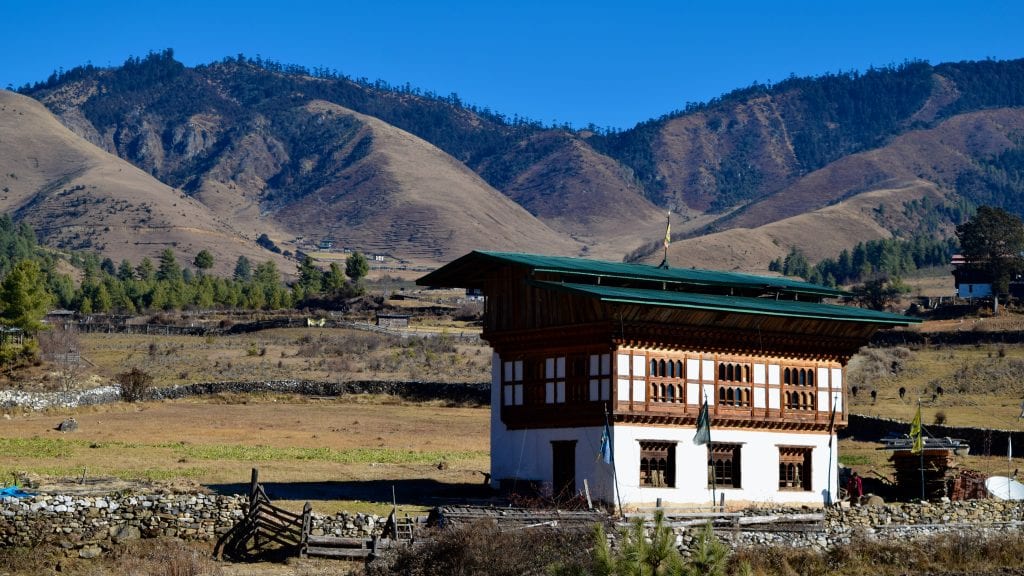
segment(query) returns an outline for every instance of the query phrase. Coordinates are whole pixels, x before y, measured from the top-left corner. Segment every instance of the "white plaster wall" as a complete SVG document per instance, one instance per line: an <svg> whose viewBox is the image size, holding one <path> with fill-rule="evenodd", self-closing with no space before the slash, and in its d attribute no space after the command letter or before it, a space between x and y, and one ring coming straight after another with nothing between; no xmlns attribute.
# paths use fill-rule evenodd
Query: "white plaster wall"
<svg viewBox="0 0 1024 576"><path fill-rule="evenodd" d="M497 425L492 425L491 470L492 486L496 487L502 479L518 479L539 481L547 487L551 486L553 474L552 465L552 441L576 441L575 460L576 492L582 491L584 478L588 481L592 499L608 502L614 502L612 467L599 458L603 427L523 430L506 430L499 418Z"/></svg>
<svg viewBox="0 0 1024 576"><path fill-rule="evenodd" d="M741 489L717 487L718 498L724 493L726 501L753 501L769 503L797 503L820 504L824 502L829 485L834 495L837 482L834 468L837 456L833 451L829 465L828 434L804 434L773 432L759 432L719 429L712 428L712 439L716 442L743 444L741 451ZM613 433L619 489L623 505L653 504L660 497L664 503L686 503L711 504L713 491L707 484L707 447L692 444L695 428L671 427L646 427L616 425ZM639 440L659 440L676 442L676 486L672 488L640 488L639 483ZM779 445L786 446L804 446L813 448L811 491L778 491ZM834 471L829 483L829 468Z"/></svg>
<svg viewBox="0 0 1024 576"><path fill-rule="evenodd" d="M498 484L493 472L494 468L494 448L502 445L504 441L504 433L505 427L501 420L502 395L502 361L498 354L492 352L491 410L490 435L490 443L492 450L492 474L491 481L492 487L496 488Z"/></svg>
<svg viewBox="0 0 1024 576"><path fill-rule="evenodd" d="M712 421L712 439L716 442L743 444L741 455L742 489L718 488L718 494L725 494L726 501L755 501L769 503L823 503L829 488L835 493L837 481L835 474L836 453L829 454L828 434L806 434L716 429ZM618 490L624 506L653 503L660 497L664 503L710 503L712 498L706 474L707 447L694 445L692 441L695 431L693 427L648 427L617 425L611 428ZM615 485L612 467L598 458L603 427L525 430L507 430L500 417L501 403L501 360L495 353L492 358L491 423L491 481L495 488L502 479L536 480L550 485L552 478L552 441L576 440L576 490L583 490L583 479L588 479L592 499L615 503ZM640 488L639 483L639 440L655 440L676 442L676 488ZM812 491L781 491L777 490L779 445L812 447Z"/></svg>

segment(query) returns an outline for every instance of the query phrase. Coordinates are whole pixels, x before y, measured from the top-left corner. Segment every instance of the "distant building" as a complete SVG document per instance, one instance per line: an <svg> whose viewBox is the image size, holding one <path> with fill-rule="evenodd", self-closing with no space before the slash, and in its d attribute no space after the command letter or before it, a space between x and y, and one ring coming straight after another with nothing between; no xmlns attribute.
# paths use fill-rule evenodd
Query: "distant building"
<svg viewBox="0 0 1024 576"><path fill-rule="evenodd" d="M376 325L381 327L392 328L408 328L409 326L411 316L407 314L383 313L378 313L376 317Z"/></svg>
<svg viewBox="0 0 1024 576"><path fill-rule="evenodd" d="M952 257L951 263L954 282L957 297L968 299L992 297L993 292L993 284L991 274L981 267L969 262L959 253Z"/></svg>
<svg viewBox="0 0 1024 576"><path fill-rule="evenodd" d="M47 312L44 316L42 320L43 323L54 325L62 325L74 321L76 313L74 311L65 309L55 309Z"/></svg>
<svg viewBox="0 0 1024 576"><path fill-rule="evenodd" d="M573 495L582 490L585 479L594 498L629 505L663 502L708 503L716 491L730 500L781 503L822 503L837 494L835 430L846 425L844 369L847 362L878 328L906 325L917 320L893 314L823 303L842 294L837 290L789 279L540 255L476 251L466 255L417 280L421 286L480 289L487 300L482 337L492 345L491 482L496 485L540 485L555 495ZM694 442L701 405L706 403L710 416L710 443Z"/></svg>

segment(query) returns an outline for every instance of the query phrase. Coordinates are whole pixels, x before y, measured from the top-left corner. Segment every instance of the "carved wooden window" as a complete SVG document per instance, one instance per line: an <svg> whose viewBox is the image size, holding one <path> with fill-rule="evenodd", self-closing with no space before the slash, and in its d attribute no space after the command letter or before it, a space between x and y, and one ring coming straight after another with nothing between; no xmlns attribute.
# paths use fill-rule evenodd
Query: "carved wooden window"
<svg viewBox="0 0 1024 576"><path fill-rule="evenodd" d="M610 399L611 381L611 356L608 352L604 354L591 354L589 358L589 397L590 401L606 401Z"/></svg>
<svg viewBox="0 0 1024 576"><path fill-rule="evenodd" d="M749 407L751 403L751 390L749 386L745 385L751 381L751 373L749 364L721 362L718 366L718 403L723 406L740 407Z"/></svg>
<svg viewBox="0 0 1024 576"><path fill-rule="evenodd" d="M653 402L681 403L684 399L684 373L682 360L651 358L649 365L649 390L648 399Z"/></svg>
<svg viewBox="0 0 1024 576"><path fill-rule="evenodd" d="M786 391L784 397L786 409L796 410L815 410L817 402L816 394L812 391Z"/></svg>
<svg viewBox="0 0 1024 576"><path fill-rule="evenodd" d="M502 386L503 398L503 405L508 406L519 405L523 405L524 401L523 388L523 361L521 360L503 362Z"/></svg>
<svg viewBox="0 0 1024 576"><path fill-rule="evenodd" d="M738 363L729 363L723 362L718 364L718 378L720 381L741 382L745 383L750 382L750 368L748 364Z"/></svg>
<svg viewBox="0 0 1024 576"><path fill-rule="evenodd" d="M676 444L671 442L653 441L640 441L640 487L675 487L675 452Z"/></svg>
<svg viewBox="0 0 1024 576"><path fill-rule="evenodd" d="M788 385L809 386L814 386L815 382L814 368L790 368L786 367L783 372L783 383Z"/></svg>
<svg viewBox="0 0 1024 576"><path fill-rule="evenodd" d="M741 445L735 444L711 443L709 447L710 464L709 469L709 487L713 479L715 487L741 488Z"/></svg>
<svg viewBox="0 0 1024 576"><path fill-rule="evenodd" d="M811 461L812 449L808 447L780 447L779 472L779 490L788 490L807 491L811 490Z"/></svg>
<svg viewBox="0 0 1024 576"><path fill-rule="evenodd" d="M566 399L566 357L545 358L545 403L550 404L565 403Z"/></svg>

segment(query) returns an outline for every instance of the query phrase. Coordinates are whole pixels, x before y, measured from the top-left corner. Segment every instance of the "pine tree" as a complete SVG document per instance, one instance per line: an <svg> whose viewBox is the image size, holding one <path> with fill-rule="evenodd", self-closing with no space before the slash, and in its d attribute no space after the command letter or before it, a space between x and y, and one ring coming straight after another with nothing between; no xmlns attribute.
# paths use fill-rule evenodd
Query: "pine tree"
<svg viewBox="0 0 1024 576"><path fill-rule="evenodd" d="M52 301L51 296L46 290L38 264L32 260L21 260L15 264L0 286L0 320L4 325L19 328L28 333L34 333L43 327L42 320Z"/></svg>

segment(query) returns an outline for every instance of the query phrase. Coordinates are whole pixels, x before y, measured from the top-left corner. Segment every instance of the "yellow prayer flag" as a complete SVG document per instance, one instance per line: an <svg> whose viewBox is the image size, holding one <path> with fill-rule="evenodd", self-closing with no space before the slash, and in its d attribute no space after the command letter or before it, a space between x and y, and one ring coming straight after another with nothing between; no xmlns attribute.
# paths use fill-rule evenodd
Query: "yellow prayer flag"
<svg viewBox="0 0 1024 576"><path fill-rule="evenodd" d="M909 435L913 441L913 443L911 452L916 454L922 452L923 448L923 441L921 419L921 410L919 405L916 414L911 424Z"/></svg>

